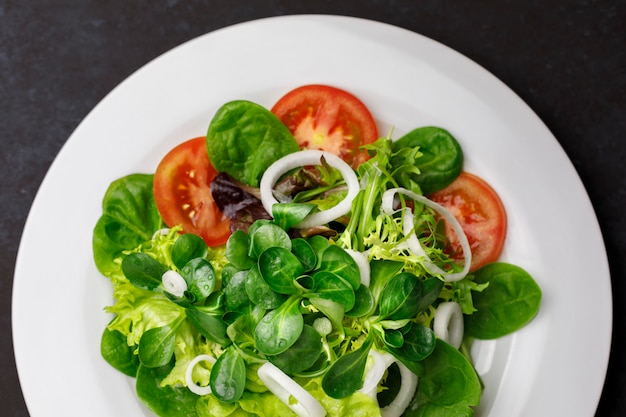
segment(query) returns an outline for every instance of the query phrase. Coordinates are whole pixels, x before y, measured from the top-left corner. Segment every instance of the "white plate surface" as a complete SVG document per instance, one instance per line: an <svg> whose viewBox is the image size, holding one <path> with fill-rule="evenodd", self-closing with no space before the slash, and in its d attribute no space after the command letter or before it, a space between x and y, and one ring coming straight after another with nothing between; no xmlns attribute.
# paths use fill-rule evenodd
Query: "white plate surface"
<svg viewBox="0 0 626 417"><path fill-rule="evenodd" d="M99 355L100 336L109 318L102 311L112 301L109 281L98 274L92 259L90 234L101 212L102 195L112 180L134 172L152 173L161 157L175 144L204 133L217 107L232 99L248 99L269 107L283 94L300 84L323 83L339 86L359 96L373 112L383 135L394 125L394 137L422 125L438 125L451 131L461 143L466 157L465 169L486 178L500 194L508 211L509 229L502 260L522 266L534 276L543 290L543 302L537 318L520 332L496 342L479 343L474 351L486 388L477 416L537 417L546 416L593 417L601 393L608 360L611 335L611 292L608 265L602 239L591 203L571 163L543 122L508 88L477 64L443 45L412 32L377 22L337 16L286 16L253 21L212 32L177 47L146 65L113 90L80 124L53 163L38 192L26 224L16 264L13 299L13 337L20 380L31 417L74 416L151 416L136 398L131 381L109 367Z"/></svg>

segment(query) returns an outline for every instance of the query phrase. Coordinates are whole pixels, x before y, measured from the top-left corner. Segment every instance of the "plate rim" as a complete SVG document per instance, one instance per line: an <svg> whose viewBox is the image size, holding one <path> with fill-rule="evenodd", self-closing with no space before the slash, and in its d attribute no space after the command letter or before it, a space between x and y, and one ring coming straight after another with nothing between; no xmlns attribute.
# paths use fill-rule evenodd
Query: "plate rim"
<svg viewBox="0 0 626 417"><path fill-rule="evenodd" d="M20 274L22 270L26 251L26 242L32 232L31 227L35 220L31 219L48 184L66 154L66 149L78 140L73 137L79 137L83 125L89 122L93 116L114 94L139 77L145 72L145 68L152 67L183 48L191 48L195 42L200 42L204 39L216 35L222 36L231 32L255 25L271 24L272 21L281 21L308 20L322 23L350 21L366 25L381 25L385 30L402 31L405 35L420 38L422 42L430 43L437 48L444 48L447 54L452 54L454 59L464 59L468 65L474 66L475 71L484 72L481 76L485 76L493 81L497 81L507 93L516 99L535 116L537 123L550 134L554 143L560 150L579 184L586 199L587 210L591 210L593 227L600 239L601 246L598 250L604 255L601 261L603 273L608 280L608 291L611 292L610 273L606 251L602 235L593 206L584 186L570 161L557 140L529 106L514 92L497 78L477 63L449 47L423 35L410 30L379 21L355 17L332 15L289 15L263 18L239 23L214 30L187 41L154 58L127 77L115 87L101 100L94 107L77 126L54 159L42 181L31 206L24 227L24 232L21 237L17 255L14 275L12 301L12 335L15 348L14 353L19 379L22 384L27 378L24 373L22 350L17 352L18 348L23 350L22 343L23 339L16 321L20 316L20 307L23 279ZM608 340L604 347L603 358L604 366L602 370L603 382L606 375L610 353L612 335L609 331ZM609 329L612 325L612 297L608 297L607 304ZM22 387L25 400L30 410L29 403L33 401L34 394L25 392ZM603 384L600 384L595 400L594 411L599 401Z"/></svg>

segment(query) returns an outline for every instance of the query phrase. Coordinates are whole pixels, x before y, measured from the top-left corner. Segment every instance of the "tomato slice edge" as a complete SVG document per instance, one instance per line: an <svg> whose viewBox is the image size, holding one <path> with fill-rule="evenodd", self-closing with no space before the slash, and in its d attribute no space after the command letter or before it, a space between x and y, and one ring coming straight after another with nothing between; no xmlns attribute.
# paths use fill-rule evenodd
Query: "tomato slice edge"
<svg viewBox="0 0 626 417"><path fill-rule="evenodd" d="M311 84L298 87L283 95L274 105L271 110L292 133L303 149L320 149L329 151L341 157L355 168L370 157L368 153L358 148L362 145L372 143L378 139L378 128L370 111L360 99L347 91L327 85L317 84Z"/></svg>
<svg viewBox="0 0 626 417"><path fill-rule="evenodd" d="M468 238L472 252L472 261L470 272L474 271L487 264L498 260L503 249L506 237L507 225L507 217L505 208L497 192L483 179L476 175L463 171L455 181L444 189L429 195L431 199L450 211L460 223ZM456 236L450 227L446 225L446 234L451 242L447 249L454 259L462 259Z"/></svg>
<svg viewBox="0 0 626 417"><path fill-rule="evenodd" d="M230 222L217 207L211 195L210 184L217 174L215 168L211 165L206 148L206 137L200 136L186 141L172 148L160 161L155 172L153 188L155 203L165 223L170 227L181 225L184 233L193 233L199 235L210 246L218 246L224 244L230 235Z"/></svg>

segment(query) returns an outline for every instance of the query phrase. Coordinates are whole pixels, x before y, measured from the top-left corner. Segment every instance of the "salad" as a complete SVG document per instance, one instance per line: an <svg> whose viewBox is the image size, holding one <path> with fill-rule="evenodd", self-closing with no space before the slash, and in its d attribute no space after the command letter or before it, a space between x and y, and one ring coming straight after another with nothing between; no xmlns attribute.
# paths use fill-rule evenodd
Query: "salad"
<svg viewBox="0 0 626 417"><path fill-rule="evenodd" d="M233 100L220 107L209 124L206 135L185 141L165 155L153 174L132 173L111 183L103 198L103 212L93 231L93 255L98 270L112 282L114 303L104 309L113 316L101 338L101 355L112 367L135 379L137 395L157 416L388 416L472 416L484 389L471 361L470 348L475 339L497 339L524 327L539 311L542 290L524 268L498 260L506 237L506 212L496 192L483 179L464 171L462 146L448 130L433 126L418 127L398 139L379 135L374 119L365 105L352 94L332 86L307 85L288 92L270 109L246 100Z"/></svg>

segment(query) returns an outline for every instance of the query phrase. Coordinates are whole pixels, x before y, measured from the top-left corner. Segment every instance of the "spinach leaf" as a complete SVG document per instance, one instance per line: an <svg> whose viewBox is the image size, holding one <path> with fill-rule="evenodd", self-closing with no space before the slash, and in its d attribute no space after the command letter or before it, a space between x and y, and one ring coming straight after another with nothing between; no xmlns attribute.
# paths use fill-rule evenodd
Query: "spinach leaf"
<svg viewBox="0 0 626 417"><path fill-rule="evenodd" d="M325 393L331 397L337 399L348 397L362 387L365 367L372 341L369 337L359 348L340 357L333 363L322 379L322 386Z"/></svg>
<svg viewBox="0 0 626 417"><path fill-rule="evenodd" d="M407 272L402 272L391 279L382 291L379 308L381 318L394 320L411 319L418 313L421 306L420 302L423 296L423 285L415 275Z"/></svg>
<svg viewBox="0 0 626 417"><path fill-rule="evenodd" d="M370 289L374 298L375 305L379 303L381 294L388 282L397 274L401 271L404 265L402 262L387 260L372 260L370 263Z"/></svg>
<svg viewBox="0 0 626 417"><path fill-rule="evenodd" d="M206 258L208 255L208 247L204 240L200 236L189 233L184 233L177 238L172 247L171 252L171 257L172 261L177 268L181 269L191 260L195 258Z"/></svg>
<svg viewBox="0 0 626 417"><path fill-rule="evenodd" d="M196 406L196 402L199 397L191 392L187 387L177 386L161 386L161 381L169 375L174 366L175 362L173 359L169 364L158 368L149 368L140 364L137 374L136 383L136 391L138 396L145 405L157 415L161 416L176 417L197 417Z"/></svg>
<svg viewBox="0 0 626 417"><path fill-rule="evenodd" d="M416 394L407 409L404 415L408 417L438 417L451 415L470 416L474 414L471 408L479 404L482 390L479 379L472 365L463 354L450 345L437 339L435 350L422 362L423 372L420 378Z"/></svg>
<svg viewBox="0 0 626 417"><path fill-rule="evenodd" d="M375 307L374 300L372 293L368 287L364 285L360 285L358 289L354 292L355 296L355 301L354 305L350 310L346 312L346 315L350 317L362 317L372 313Z"/></svg>
<svg viewBox="0 0 626 417"><path fill-rule="evenodd" d="M444 286L443 280L436 277L425 278L421 283L422 289L422 295L418 307L418 311L424 311L431 305L436 301Z"/></svg>
<svg viewBox="0 0 626 417"><path fill-rule="evenodd" d="M354 291L351 286L351 284L338 275L327 271L318 271L312 276L313 282L313 293L309 295L316 298L324 298L335 302L342 306L344 311L349 311L354 307L356 300Z"/></svg>
<svg viewBox="0 0 626 417"><path fill-rule="evenodd" d="M284 203L280 204L276 204L272 206L272 212L274 220L279 226L285 230L288 230L296 225L306 217L311 211L317 207L315 204L291 203Z"/></svg>
<svg viewBox="0 0 626 417"><path fill-rule="evenodd" d="M126 277L135 287L148 290L155 290L159 288L162 283L162 276L169 269L149 255L139 252L131 253L123 258L121 266L123 272Z"/></svg>
<svg viewBox="0 0 626 417"><path fill-rule="evenodd" d="M226 172L235 179L246 184L257 187L263 174L270 165L281 157L299 150L299 146L287 127L270 111L259 105L245 100L236 100L224 104L216 113L210 123L207 133L207 148L211 162L218 172Z"/></svg>
<svg viewBox="0 0 626 417"><path fill-rule="evenodd" d="M405 328L401 329L403 343L396 347L387 345L387 350L404 363L409 362L415 362L423 360L431 354L435 348L436 340L434 333L431 329L418 323L410 322Z"/></svg>
<svg viewBox="0 0 626 417"><path fill-rule="evenodd" d="M395 329L384 329L383 334L383 340L385 344L388 349L399 348L404 344L404 338L402 334L399 330Z"/></svg>
<svg viewBox="0 0 626 417"><path fill-rule="evenodd" d="M281 294L295 294L299 291L293 282L303 273L304 269L301 263L296 256L287 249L280 247L270 247L261 254L258 264L260 274L271 289Z"/></svg>
<svg viewBox="0 0 626 417"><path fill-rule="evenodd" d="M250 239L248 234L241 230L237 230L232 233L226 243L225 257L231 262L231 264L240 270L244 270L248 269L255 264L255 260L249 256L250 248Z"/></svg>
<svg viewBox="0 0 626 417"><path fill-rule="evenodd" d="M102 357L114 368L128 376L135 377L140 363L138 357L134 353L135 347L128 345L127 337L117 330L112 330L105 328L101 338L101 343L100 348Z"/></svg>
<svg viewBox="0 0 626 417"><path fill-rule="evenodd" d="M286 300L287 296L283 294L280 294L273 290L266 282L261 275L258 266L255 264L248 272L245 287L246 292L250 300L253 303L265 309L269 310L277 308L279 306Z"/></svg>
<svg viewBox="0 0 626 417"><path fill-rule="evenodd" d="M303 330L304 324L304 320L299 308L300 301L300 297L296 296L292 296L278 308L267 313L257 325L254 332L254 340L259 351L267 355L276 355L282 353L293 345L300 336Z"/></svg>
<svg viewBox="0 0 626 417"><path fill-rule="evenodd" d="M321 262L318 271L321 272L329 272L341 277L350 284L353 290L356 290L361 285L359 268L353 258L344 250L340 247L335 245L331 245L324 250L321 256Z"/></svg>
<svg viewBox="0 0 626 417"><path fill-rule="evenodd" d="M288 374L296 374L305 371L314 365L320 356L322 351L322 340L319 333L310 325L304 325L302 332L294 344L287 350L277 355L268 357L268 360L284 372Z"/></svg>
<svg viewBox="0 0 626 417"><path fill-rule="evenodd" d="M480 339L495 339L516 331L528 323L538 312L542 294L541 290L533 278L524 270L517 266L501 262L488 264L474 272L474 282L479 284L488 283L487 287L482 291L473 294L473 303L477 311L470 315L465 317L465 331L467 335Z"/></svg>
<svg viewBox="0 0 626 417"><path fill-rule="evenodd" d="M185 264L181 271L181 274L185 280L188 288L185 294L191 301L201 303L212 293L215 288L217 278L213 267L209 261L203 258L194 258Z"/></svg>
<svg viewBox="0 0 626 417"><path fill-rule="evenodd" d="M257 227L250 229L250 242L249 255L256 260L266 249L273 248L283 248L291 251L291 239L284 229L273 223L264 223Z"/></svg>
<svg viewBox="0 0 626 417"><path fill-rule="evenodd" d="M463 155L461 147L455 138L447 131L438 127L429 126L415 129L400 138L391 144L394 152L389 161L393 168L393 176L402 187L415 191L420 191L426 195L442 189L451 183L461 173L463 162Z"/></svg>
<svg viewBox="0 0 626 417"><path fill-rule="evenodd" d="M247 306L250 302L246 290L246 284L248 271L238 271L231 275L229 274L225 275L223 270L222 279L223 277L223 290L225 297L225 302L226 308L230 311L237 311Z"/></svg>
<svg viewBox="0 0 626 417"><path fill-rule="evenodd" d="M246 380L246 368L244 360L236 349L232 346L219 356L212 368L210 376L210 384L213 395L221 401L231 403L240 399L244 391Z"/></svg>
<svg viewBox="0 0 626 417"><path fill-rule="evenodd" d="M292 240L292 247L291 251L298 259L301 263L304 269L304 273L312 271L316 267L317 263L317 256L314 249L309 242L302 238L296 238Z"/></svg>
<svg viewBox="0 0 626 417"><path fill-rule="evenodd" d="M316 268L319 268L319 264L321 263L322 254L330 245L328 239L322 236L318 235L314 235L307 239L307 241L313 250L317 258Z"/></svg>
<svg viewBox="0 0 626 417"><path fill-rule="evenodd" d="M111 271L116 271L120 268L114 261L126 250L137 247L142 243L151 239L153 233L164 225L154 202L152 187L153 175L143 174L132 174L112 182L105 193L102 204L103 212L96 224L92 237L92 249L96 266L100 272L106 276L110 276Z"/></svg>
<svg viewBox="0 0 626 417"><path fill-rule="evenodd" d="M152 368L164 366L172 359L174 352L176 334L183 320L177 318L173 323L159 327L153 328L148 330L143 333L140 339L138 349L138 354L141 364L147 367Z"/></svg>
<svg viewBox="0 0 626 417"><path fill-rule="evenodd" d="M185 311L187 317L191 323L199 332L201 334L208 339L220 344L220 345L225 346L229 344L230 342L226 336L226 325L219 315L211 314L196 308L192 307Z"/></svg>

